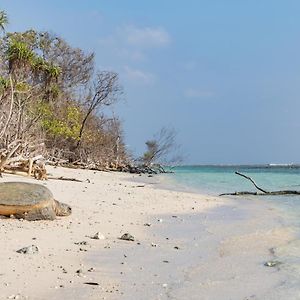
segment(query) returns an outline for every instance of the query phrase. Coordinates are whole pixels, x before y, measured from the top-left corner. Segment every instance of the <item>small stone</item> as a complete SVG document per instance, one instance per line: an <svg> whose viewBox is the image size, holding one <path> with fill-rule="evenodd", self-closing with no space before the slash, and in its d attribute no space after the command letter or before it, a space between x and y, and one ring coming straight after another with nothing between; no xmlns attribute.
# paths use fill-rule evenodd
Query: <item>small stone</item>
<svg viewBox="0 0 300 300"><path fill-rule="evenodd" d="M24 254L36 254L40 251L38 247L35 245L30 245L32 246L24 247L16 251L17 253Z"/></svg>
<svg viewBox="0 0 300 300"><path fill-rule="evenodd" d="M82 277L83 275L83 270L82 269L78 269L76 272L78 276Z"/></svg>
<svg viewBox="0 0 300 300"><path fill-rule="evenodd" d="M122 240L130 241L134 241L135 240L134 236L130 235L132 234L126 233L124 234L119 238Z"/></svg>
<svg viewBox="0 0 300 300"><path fill-rule="evenodd" d="M169 285L165 283L161 286L163 286L163 288L167 288L168 286Z"/></svg>
<svg viewBox="0 0 300 300"><path fill-rule="evenodd" d="M150 227L151 225L151 223L145 223L144 226L146 226Z"/></svg>
<svg viewBox="0 0 300 300"><path fill-rule="evenodd" d="M265 263L264 262L264 266L271 267L275 267L280 265L281 264L283 263L279 261L269 261Z"/></svg>
<svg viewBox="0 0 300 300"><path fill-rule="evenodd" d="M104 240L105 238L105 237L102 233L98 232L96 233L94 234L96 235L89 237L92 239Z"/></svg>

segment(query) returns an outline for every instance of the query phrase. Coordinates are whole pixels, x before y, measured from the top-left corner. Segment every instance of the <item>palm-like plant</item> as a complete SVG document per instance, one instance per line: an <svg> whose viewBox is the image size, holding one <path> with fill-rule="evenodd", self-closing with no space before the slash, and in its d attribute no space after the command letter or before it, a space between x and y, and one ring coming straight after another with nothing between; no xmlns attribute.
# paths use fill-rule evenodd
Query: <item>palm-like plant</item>
<svg viewBox="0 0 300 300"><path fill-rule="evenodd" d="M31 65L33 60L35 56L34 53L28 46L25 42L23 42L12 40L8 48L7 52L7 56L9 64L9 68L11 72L15 67L19 67L23 66L24 67L27 65Z"/></svg>
<svg viewBox="0 0 300 300"><path fill-rule="evenodd" d="M1 31L5 32L3 31L5 31L5 27L8 23L8 19L7 15L4 11L0 11L0 27Z"/></svg>

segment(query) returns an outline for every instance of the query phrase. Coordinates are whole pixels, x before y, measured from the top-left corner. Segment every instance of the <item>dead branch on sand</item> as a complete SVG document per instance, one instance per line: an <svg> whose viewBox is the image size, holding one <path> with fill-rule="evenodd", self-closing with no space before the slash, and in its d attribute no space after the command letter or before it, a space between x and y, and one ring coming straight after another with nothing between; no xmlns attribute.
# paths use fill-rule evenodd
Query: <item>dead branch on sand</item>
<svg viewBox="0 0 300 300"><path fill-rule="evenodd" d="M228 196L226 195L233 196L251 195L260 196L267 196L286 195L300 195L300 191L294 190L287 190L271 191L267 191L258 186L252 178L243 174L239 172L236 172L234 173L245 178L251 182L255 187L255 188L259 190L261 192L253 192L243 191L231 193L223 193L218 196Z"/></svg>

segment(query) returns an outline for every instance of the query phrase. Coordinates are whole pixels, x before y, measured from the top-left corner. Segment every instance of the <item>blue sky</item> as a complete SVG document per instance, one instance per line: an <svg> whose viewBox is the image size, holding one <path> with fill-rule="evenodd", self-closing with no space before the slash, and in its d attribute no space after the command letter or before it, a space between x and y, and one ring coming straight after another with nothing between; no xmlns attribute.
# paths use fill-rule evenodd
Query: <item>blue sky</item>
<svg viewBox="0 0 300 300"><path fill-rule="evenodd" d="M149 138L163 126L173 127L178 133L178 140L186 157L186 163L267 163L300 162L300 17L300 1L254 0L192 0L188 1L168 0L137 1L111 0L84 1L72 0L32 1L0 0L0 8L8 13L10 20L9 31L19 31L33 28L51 31L63 37L71 44L88 52L95 51L98 69L111 69L119 72L126 96L114 109L123 121L127 144L134 153L143 152L145 140Z"/></svg>

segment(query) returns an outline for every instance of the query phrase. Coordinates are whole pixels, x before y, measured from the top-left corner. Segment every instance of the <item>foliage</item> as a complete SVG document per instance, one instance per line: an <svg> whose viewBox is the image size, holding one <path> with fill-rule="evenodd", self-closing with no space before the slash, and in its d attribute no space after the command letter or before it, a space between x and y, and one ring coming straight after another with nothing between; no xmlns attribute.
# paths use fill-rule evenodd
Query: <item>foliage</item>
<svg viewBox="0 0 300 300"><path fill-rule="evenodd" d="M60 118L56 116L55 112L50 110L49 106L44 105L41 109L43 110L43 117L41 120L41 125L44 130L50 135L55 137L70 138L78 141L79 136L79 132L81 124L81 113L78 108L74 106L70 106L66 109L64 118Z"/></svg>
<svg viewBox="0 0 300 300"><path fill-rule="evenodd" d="M6 13L0 10L0 28L4 33L0 40L0 149L20 143L27 146L18 147L18 151L30 156L28 149L33 149L36 144L45 145L44 152L50 156L71 160L94 161L101 165L122 164L128 159L123 139L121 124L117 117L109 118L103 114L103 108L112 105L117 101L122 90L118 82L118 74L114 72L102 71L95 72L94 59L94 53L86 54L81 49L72 47L63 39L48 32L39 32L33 29L22 32L5 33L4 28L8 21Z"/></svg>
<svg viewBox="0 0 300 300"><path fill-rule="evenodd" d="M8 23L8 19L7 15L4 11L0 11L0 27L1 31L5 31L5 27Z"/></svg>
<svg viewBox="0 0 300 300"><path fill-rule="evenodd" d="M140 160L144 165L149 166L155 163L162 164L170 164L179 163L181 160L181 156L176 153L179 147L176 142L176 133L173 129L169 129L164 127L155 135L153 139L146 141L146 150Z"/></svg>

